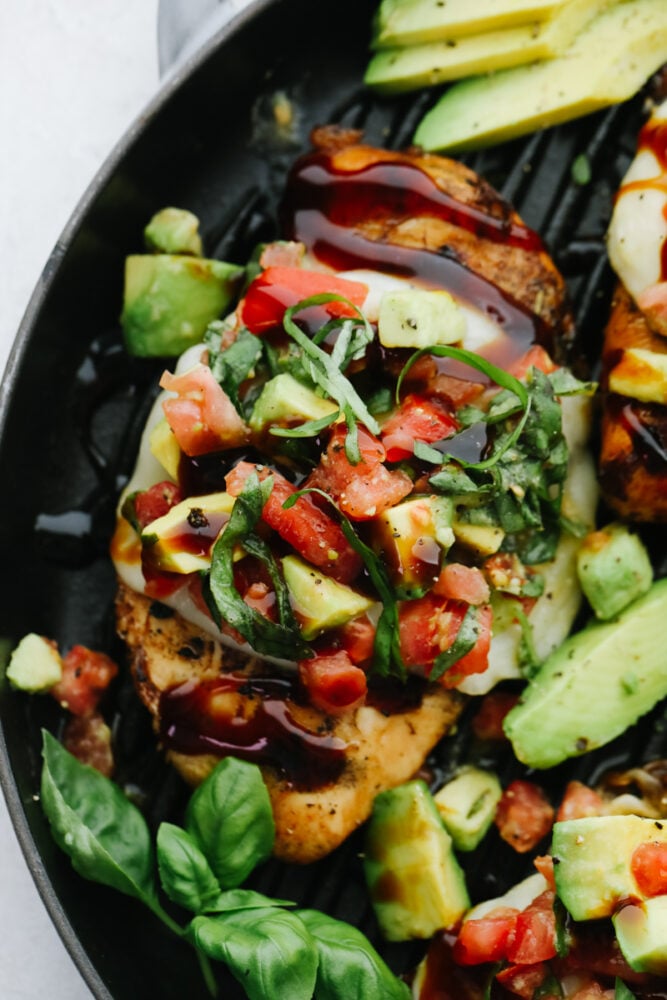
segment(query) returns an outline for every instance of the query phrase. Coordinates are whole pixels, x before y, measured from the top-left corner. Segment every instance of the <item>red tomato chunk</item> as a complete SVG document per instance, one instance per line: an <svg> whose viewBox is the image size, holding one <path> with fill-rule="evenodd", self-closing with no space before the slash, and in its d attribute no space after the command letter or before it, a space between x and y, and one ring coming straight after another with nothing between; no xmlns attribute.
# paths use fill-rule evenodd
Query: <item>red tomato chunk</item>
<svg viewBox="0 0 667 1000"><path fill-rule="evenodd" d="M75 715L84 716L94 712L107 688L118 672L118 667L110 657L103 653L94 651L82 645L75 645L63 658L63 673L61 679L50 691L61 705Z"/></svg>
<svg viewBox="0 0 667 1000"><path fill-rule="evenodd" d="M335 714L352 709L362 704L367 692L367 682L365 672L354 665L344 650L329 654L324 654L299 662L299 671L302 682L306 688L315 707L330 714Z"/></svg>
<svg viewBox="0 0 667 1000"><path fill-rule="evenodd" d="M387 461L395 462L410 458L414 453L414 441L419 440L430 444L450 437L458 427L457 422L444 402L438 398L419 394L409 394L402 402L400 406L382 426L381 435L382 442L386 450Z"/></svg>
<svg viewBox="0 0 667 1000"><path fill-rule="evenodd" d="M633 853L631 863L631 870L640 890L645 896L650 897L667 894L667 844L656 842L648 842L638 846Z"/></svg>
<svg viewBox="0 0 667 1000"><path fill-rule="evenodd" d="M525 780L514 780L504 791L496 810L495 823L503 840L510 844L518 853L524 853L533 849L550 831L554 820L554 810L540 787L533 783Z"/></svg>
<svg viewBox="0 0 667 1000"><path fill-rule="evenodd" d="M322 294L338 295L359 307L363 305L368 293L367 285L324 272L312 271L299 267L281 266L270 266L263 271L250 285L240 306L241 321L252 333L259 334L282 327L285 310L305 299ZM325 317L355 317L356 311L345 302L331 301L320 308L325 312Z"/></svg>

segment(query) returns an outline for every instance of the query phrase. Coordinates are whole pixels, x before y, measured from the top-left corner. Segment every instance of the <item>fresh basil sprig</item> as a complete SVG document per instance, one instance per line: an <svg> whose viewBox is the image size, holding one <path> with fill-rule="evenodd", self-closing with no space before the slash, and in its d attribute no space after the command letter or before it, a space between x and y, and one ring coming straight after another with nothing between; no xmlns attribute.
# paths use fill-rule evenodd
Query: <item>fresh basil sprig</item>
<svg viewBox="0 0 667 1000"><path fill-rule="evenodd" d="M215 621L220 626L223 620L239 632L256 652L293 660L307 659L313 655L310 647L304 642L293 614L287 589L270 549L263 540L253 533L274 483L270 477L260 483L258 475L253 472L248 478L242 491L236 499L228 522L213 549L210 575L203 580L203 592ZM246 551L263 562L270 574L276 593L279 622L273 622L245 602L234 586L233 551L240 542Z"/></svg>
<svg viewBox="0 0 667 1000"><path fill-rule="evenodd" d="M210 959L222 961L242 984L250 1000L348 1000L353 996L381 1000L409 1000L409 988L394 976L360 931L313 911L296 909L295 904L238 887L241 881L268 856L273 844L274 828L268 796L257 766L230 758L221 761L193 795L186 811L186 830L172 823L162 823L157 832L157 853L144 817L113 782L73 757L50 733L43 731L42 804L57 844L70 858L75 869L87 879L110 886L144 903L172 932L195 947L210 994L217 996L217 985ZM159 898L155 856L160 883L167 897L188 915L184 926L165 912Z"/></svg>

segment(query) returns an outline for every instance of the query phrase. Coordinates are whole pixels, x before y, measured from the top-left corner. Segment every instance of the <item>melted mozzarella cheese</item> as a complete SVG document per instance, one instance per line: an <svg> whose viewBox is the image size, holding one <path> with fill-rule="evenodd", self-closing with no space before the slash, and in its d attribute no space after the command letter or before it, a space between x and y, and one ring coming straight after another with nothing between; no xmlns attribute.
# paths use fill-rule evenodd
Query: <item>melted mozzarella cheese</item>
<svg viewBox="0 0 667 1000"><path fill-rule="evenodd" d="M644 292L661 280L663 246L667 237L667 175L660 160L650 146L640 142L636 155L622 181L615 204L607 236L607 248L612 267L625 287L636 301ZM649 123L667 121L667 100L654 110Z"/></svg>

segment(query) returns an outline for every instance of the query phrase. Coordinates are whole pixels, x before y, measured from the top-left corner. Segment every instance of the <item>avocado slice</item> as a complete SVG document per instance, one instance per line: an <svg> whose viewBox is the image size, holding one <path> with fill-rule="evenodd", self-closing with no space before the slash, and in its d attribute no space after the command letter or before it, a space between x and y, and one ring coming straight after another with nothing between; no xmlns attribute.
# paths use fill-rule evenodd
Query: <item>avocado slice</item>
<svg viewBox="0 0 667 1000"><path fill-rule="evenodd" d="M497 775L492 772L470 765L464 767L434 795L435 804L457 850L472 851L477 847L493 823L496 807L502 795L502 788Z"/></svg>
<svg viewBox="0 0 667 1000"><path fill-rule="evenodd" d="M583 540L577 555L577 572L582 589L598 619L607 620L614 618L633 601L647 592L653 581L653 570L647 550L637 534L621 523L612 523L597 531L589 533Z"/></svg>
<svg viewBox="0 0 667 1000"><path fill-rule="evenodd" d="M439 572L442 558L454 542L454 534L451 527L452 505L448 498L432 496L419 496L388 509L372 520L371 531L375 549L383 555L399 597L406 598L421 596L432 584Z"/></svg>
<svg viewBox="0 0 667 1000"><path fill-rule="evenodd" d="M28 633L20 641L11 655L5 676L16 689L31 693L40 693L50 690L62 678L62 660L55 643L35 633Z"/></svg>
<svg viewBox="0 0 667 1000"><path fill-rule="evenodd" d="M282 559L283 574L303 637L308 641L313 639L322 632L342 625L368 612L375 606L376 602L348 586L340 583L322 573L314 567L295 556L289 555Z"/></svg>
<svg viewBox="0 0 667 1000"><path fill-rule="evenodd" d="M287 373L281 373L266 383L255 403L248 424L254 432L259 433L268 427L276 425L285 426L303 423L325 417L337 411L339 407L330 400L322 397Z"/></svg>
<svg viewBox="0 0 667 1000"><path fill-rule="evenodd" d="M436 931L454 926L470 905L464 874L454 854L451 837L446 830L427 785L421 780L414 780L396 788L383 792L376 797L366 833L364 868L371 899L380 928L385 938L390 941L401 941L417 938L429 938Z"/></svg>
<svg viewBox="0 0 667 1000"><path fill-rule="evenodd" d="M652 74L667 60L667 26L663 0L625 0L608 8L592 20L563 54L554 58L467 79L452 85L420 122L412 141L428 151L460 152L512 139L531 131L551 126L631 98Z"/></svg>
<svg viewBox="0 0 667 1000"><path fill-rule="evenodd" d="M552 849L557 894L575 921L612 917L622 902L633 899L642 900L644 896L631 871L632 854L641 845L648 842L667 843L667 823L633 815L611 815L588 817L556 823L553 828Z"/></svg>
<svg viewBox="0 0 667 1000"><path fill-rule="evenodd" d="M495 0L476 0L475 4L466 0L414 0L382 0L374 18L372 43L373 47L404 46L441 39L445 40L530 22L541 21L552 16L567 4L570 0L504 0L503 4Z"/></svg>
<svg viewBox="0 0 667 1000"><path fill-rule="evenodd" d="M560 55L572 42L589 21L608 5L609 0L569 0L553 17L540 23L529 23L481 32L455 39L451 38L414 45L380 49L372 58L365 73L365 83L381 93L396 93L431 86L468 76L487 73Z"/></svg>
<svg viewBox="0 0 667 1000"><path fill-rule="evenodd" d="M385 291L380 301L378 321L378 339L385 348L410 348L415 350L440 344L451 344L461 342L465 336L467 327L464 313L449 292L437 290L413 289Z"/></svg>
<svg viewBox="0 0 667 1000"><path fill-rule="evenodd" d="M633 724L667 694L667 655L664 642L664 624L667 617L667 578L654 583L645 595L634 602L613 622L594 622L570 637L549 656L523 692L520 702L505 717L504 729L519 760L534 768L547 768L610 742Z"/></svg>
<svg viewBox="0 0 667 1000"><path fill-rule="evenodd" d="M199 257L203 256L203 247L201 238L199 234L199 220L197 216L186 210L173 207L168 207L161 210L153 216L144 230L144 239L148 250L152 252L171 254L184 254Z"/></svg>
<svg viewBox="0 0 667 1000"><path fill-rule="evenodd" d="M128 351L133 355L166 357L179 355L189 347L201 341L209 323L220 316L230 303L243 269L234 264L182 255L162 254L128 255L125 266L124 301L121 322Z"/></svg>
<svg viewBox="0 0 667 1000"><path fill-rule="evenodd" d="M208 569L211 563L211 549L230 516L235 498L225 492L221 492L187 499L175 505L164 515L147 525L140 535L145 554L155 568L163 571L186 574Z"/></svg>
<svg viewBox="0 0 667 1000"><path fill-rule="evenodd" d="M612 918L618 943L624 958L633 970L662 976L667 975L667 896L662 895L647 899L640 904L632 903L624 906L614 914Z"/></svg>

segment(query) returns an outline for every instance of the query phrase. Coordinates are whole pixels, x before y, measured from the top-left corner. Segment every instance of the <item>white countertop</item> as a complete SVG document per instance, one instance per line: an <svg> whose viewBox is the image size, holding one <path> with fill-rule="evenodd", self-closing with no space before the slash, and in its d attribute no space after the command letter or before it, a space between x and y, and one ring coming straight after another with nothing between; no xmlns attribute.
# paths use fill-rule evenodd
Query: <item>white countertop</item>
<svg viewBox="0 0 667 1000"><path fill-rule="evenodd" d="M158 84L157 35L157 0L0 0L0 218L3 224L0 245L0 372L4 369L14 336L34 286L52 248L78 200L110 150L154 92ZM3 1000L89 1000L91 994L65 950L34 887L0 795L0 990Z"/></svg>

